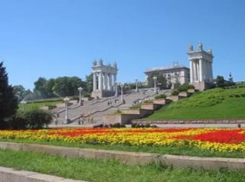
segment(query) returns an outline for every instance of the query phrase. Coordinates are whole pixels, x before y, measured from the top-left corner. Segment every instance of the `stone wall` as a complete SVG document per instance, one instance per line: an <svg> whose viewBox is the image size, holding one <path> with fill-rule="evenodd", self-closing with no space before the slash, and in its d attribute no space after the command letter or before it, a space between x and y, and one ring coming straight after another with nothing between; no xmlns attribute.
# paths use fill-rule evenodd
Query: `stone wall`
<svg viewBox="0 0 245 182"><path fill-rule="evenodd" d="M8 149L20 151L27 151L42 152L51 155L58 155L63 157L76 158L82 157L83 158L87 158L107 160L114 160L130 165L143 165L155 163L170 166L174 168L187 168L211 170L218 170L222 169L235 170L245 170L245 160L241 158L234 159L232 158L226 158L204 157L180 156L169 155L165 155L150 153L132 152L114 151L110 150L90 149L75 148L65 147L49 146L33 144L10 143L8 142L0 142L0 148L4 149ZM0 179L3 177L0 175ZM11 181L10 179L6 181Z"/></svg>
<svg viewBox="0 0 245 182"><path fill-rule="evenodd" d="M182 120L144 120L138 119L131 122L134 124L245 124L245 119L235 120L186 120L188 121Z"/></svg>

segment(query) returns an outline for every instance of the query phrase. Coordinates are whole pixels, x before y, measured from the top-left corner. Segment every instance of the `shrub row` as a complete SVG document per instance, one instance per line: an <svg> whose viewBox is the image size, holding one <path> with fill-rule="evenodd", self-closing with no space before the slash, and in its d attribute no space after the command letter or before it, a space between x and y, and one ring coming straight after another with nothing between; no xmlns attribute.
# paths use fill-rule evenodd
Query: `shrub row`
<svg viewBox="0 0 245 182"><path fill-rule="evenodd" d="M46 126L52 122L53 116L51 113L51 112L38 109L32 109L30 110L20 111L10 120L9 124L9 128L12 129L40 129Z"/></svg>

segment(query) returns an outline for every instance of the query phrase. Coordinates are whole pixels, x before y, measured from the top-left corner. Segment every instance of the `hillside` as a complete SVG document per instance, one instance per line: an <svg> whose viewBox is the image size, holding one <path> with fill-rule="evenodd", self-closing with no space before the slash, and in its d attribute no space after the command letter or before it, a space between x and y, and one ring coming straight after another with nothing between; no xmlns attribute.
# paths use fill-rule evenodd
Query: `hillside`
<svg viewBox="0 0 245 182"><path fill-rule="evenodd" d="M214 119L245 119L245 89L243 85L239 86L235 86L224 88L218 88L212 89L202 92L197 93L189 98L183 99L175 103L172 103L155 112L154 114L144 119L151 120L179 120Z"/></svg>

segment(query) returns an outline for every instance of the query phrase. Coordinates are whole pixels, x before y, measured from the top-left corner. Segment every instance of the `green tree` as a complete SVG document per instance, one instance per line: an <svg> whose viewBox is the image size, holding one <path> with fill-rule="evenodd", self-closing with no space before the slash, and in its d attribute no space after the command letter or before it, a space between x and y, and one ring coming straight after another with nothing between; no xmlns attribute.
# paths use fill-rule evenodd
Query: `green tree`
<svg viewBox="0 0 245 182"><path fill-rule="evenodd" d="M91 75L86 75L86 77L84 85L84 91L88 93L91 93L93 90L93 74L89 74Z"/></svg>
<svg viewBox="0 0 245 182"><path fill-rule="evenodd" d="M13 91L15 95L16 97L17 95L18 101L24 100L23 99L31 93L32 93L29 89L27 90L21 85L16 85L14 86L13 87Z"/></svg>
<svg viewBox="0 0 245 182"><path fill-rule="evenodd" d="M4 128L6 127L8 122L9 122L9 118L15 114L18 107L17 102L17 98L14 94L13 89L13 87L9 85L8 80L8 75L7 75L5 67L3 67L3 62L0 62L0 128Z"/></svg>
<svg viewBox="0 0 245 182"><path fill-rule="evenodd" d="M84 87L85 85L83 81L80 78L76 77L60 77L56 79L55 78L55 83L53 87L53 91L57 93L63 97L67 96L71 96L78 95L78 87Z"/></svg>
<svg viewBox="0 0 245 182"><path fill-rule="evenodd" d="M154 82L153 77L155 76L157 77L156 84L158 85L155 85L161 89L163 89L167 88L167 81L164 75L163 77L163 74L159 74L155 73L148 77L148 86L150 87L154 87Z"/></svg>
<svg viewBox="0 0 245 182"><path fill-rule="evenodd" d="M219 75L216 77L216 82L217 86L223 86L225 82L224 77Z"/></svg>
<svg viewBox="0 0 245 182"><path fill-rule="evenodd" d="M35 87L34 88L34 92L36 99L38 99L47 98L49 94L48 93L46 89L46 85L48 81L47 80L46 78L41 77L35 82L34 83Z"/></svg>

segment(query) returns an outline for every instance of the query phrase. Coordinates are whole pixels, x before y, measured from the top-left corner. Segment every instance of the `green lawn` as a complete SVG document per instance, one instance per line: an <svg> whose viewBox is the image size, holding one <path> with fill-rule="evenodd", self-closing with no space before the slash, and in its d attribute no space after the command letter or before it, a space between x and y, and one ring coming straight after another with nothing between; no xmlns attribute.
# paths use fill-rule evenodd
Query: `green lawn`
<svg viewBox="0 0 245 182"><path fill-rule="evenodd" d="M62 103L62 101L48 101L46 102L33 102L32 104L32 102L24 104L23 106L23 104L19 104L19 109L23 109L27 110L31 109L38 108L45 106L55 106L56 108L56 104Z"/></svg>
<svg viewBox="0 0 245 182"><path fill-rule="evenodd" d="M237 182L244 181L245 177L245 173L241 171L232 172L223 170L219 171L202 171L187 169L172 169L160 165L154 164L143 166L128 166L115 161L106 161L80 158L74 159L64 158L57 156L51 156L39 153L23 152L19 152L8 150L0 150L0 166L10 167L21 170L33 171L48 174L69 178L94 182L161 182L165 181L174 182L181 182L185 181L192 182L224 182L228 181Z"/></svg>
<svg viewBox="0 0 245 182"><path fill-rule="evenodd" d="M154 113L154 114L144 119L149 120L194 120L217 119L245 119L245 88L240 88L238 89L214 89L210 90L200 93L195 94L189 98L183 99L175 103L172 103L164 107Z"/></svg>

